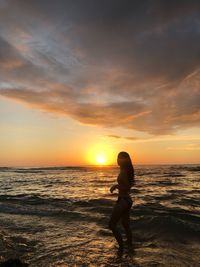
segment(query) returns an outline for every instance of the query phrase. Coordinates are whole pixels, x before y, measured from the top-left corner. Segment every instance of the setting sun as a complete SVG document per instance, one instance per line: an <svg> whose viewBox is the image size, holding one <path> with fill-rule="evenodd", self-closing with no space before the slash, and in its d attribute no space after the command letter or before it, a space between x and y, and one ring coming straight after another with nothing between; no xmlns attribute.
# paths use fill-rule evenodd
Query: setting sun
<svg viewBox="0 0 200 267"><path fill-rule="evenodd" d="M115 154L112 148L109 144L103 143L98 143L100 144L96 144L91 147L87 154L87 160L90 164L95 165L112 165L114 162L115 158Z"/></svg>
<svg viewBox="0 0 200 267"><path fill-rule="evenodd" d="M104 155L97 155L96 160L97 163L101 165L106 165L107 161L106 156Z"/></svg>

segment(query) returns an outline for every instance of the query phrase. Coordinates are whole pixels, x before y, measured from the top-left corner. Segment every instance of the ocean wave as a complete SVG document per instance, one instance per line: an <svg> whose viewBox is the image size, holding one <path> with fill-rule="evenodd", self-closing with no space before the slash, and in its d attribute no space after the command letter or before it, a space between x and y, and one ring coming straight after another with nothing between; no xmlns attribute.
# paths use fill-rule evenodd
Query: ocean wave
<svg viewBox="0 0 200 267"><path fill-rule="evenodd" d="M113 200L108 199L104 198L99 198L84 200L80 200L65 198L51 198L35 194L19 194L15 195L0 195L0 201L19 202L20 202L23 204L53 204L56 206L61 204L65 205L68 203L72 205L85 206L83 207L98 205L108 205L113 204Z"/></svg>
<svg viewBox="0 0 200 267"><path fill-rule="evenodd" d="M184 197L186 198L182 198L177 201L177 203L181 204L182 205L189 206L200 207L200 199L196 199L188 197Z"/></svg>
<svg viewBox="0 0 200 267"><path fill-rule="evenodd" d="M187 165L180 165L178 166L171 166L170 169L181 170L185 171L198 172L200 171L200 166L194 165L196 166L189 165L185 166Z"/></svg>
<svg viewBox="0 0 200 267"><path fill-rule="evenodd" d="M189 171L196 172L200 172L200 166L195 166L197 167L187 167L188 172Z"/></svg>
<svg viewBox="0 0 200 267"><path fill-rule="evenodd" d="M16 195L0 195L0 201L3 202L11 202L20 203L23 205L30 204L35 205L44 204L48 205L49 204L53 204L56 206L58 206L62 204L65 205L68 203L72 203L73 202L69 199L65 198L51 198L34 194L20 194Z"/></svg>
<svg viewBox="0 0 200 267"><path fill-rule="evenodd" d="M13 168L9 167L0 167L0 172L7 172L13 170Z"/></svg>
<svg viewBox="0 0 200 267"><path fill-rule="evenodd" d="M52 209L45 206L45 207L36 208L29 206L6 205L1 205L0 203L0 212L2 213L18 215L33 216L46 217L50 217L66 219L66 217L69 219L83 220L86 217L91 220L89 215L87 213L87 215L79 211L75 211L57 208L58 209Z"/></svg>
<svg viewBox="0 0 200 267"><path fill-rule="evenodd" d="M200 218L196 218L196 220L188 221L189 220L184 220L181 218L177 218L176 216L166 215L158 215L156 216L145 216L136 220L134 220L134 229L138 231L149 232L155 234L156 234L156 238L173 239L177 240L190 238L199 240L200 236Z"/></svg>
<svg viewBox="0 0 200 267"><path fill-rule="evenodd" d="M65 166L63 167L33 167L29 168L25 167L26 168L7 167L0 167L0 172L7 172L24 173L38 173L46 171L58 171L69 170L76 171L78 170L83 171L87 171L88 169L88 167L76 166Z"/></svg>
<svg viewBox="0 0 200 267"><path fill-rule="evenodd" d="M181 183L176 181L171 180L168 178L168 179L155 181L157 182L153 184L155 185L162 186L171 186L178 185Z"/></svg>
<svg viewBox="0 0 200 267"><path fill-rule="evenodd" d="M61 217L66 215L78 219L85 217L89 220L96 214L100 217L109 216L116 200L117 199L104 198L100 198L85 200L81 200L61 198L56 199L54 198L46 198L41 196L35 195L20 194L15 196L9 195L0 195L0 212L5 213L27 215L50 216L57 216ZM142 228L146 227L152 229L157 228L158 231L164 230L174 232L179 230L179 226L181 231L192 231L196 233L200 233L200 215L198 212L185 210L181 208L173 208L164 206L157 202L158 203L145 203L133 206L131 210L131 216L134 221L134 225ZM190 198L185 200L180 200L181 204L194 205L200 204ZM167 200L170 196L166 195ZM185 201L188 203L181 203Z"/></svg>
<svg viewBox="0 0 200 267"><path fill-rule="evenodd" d="M159 169L156 171L146 171L145 169L143 170L137 170L136 168L135 173L136 177L139 176L149 176L156 175L156 177L159 173L160 175L160 170Z"/></svg>
<svg viewBox="0 0 200 267"><path fill-rule="evenodd" d="M102 198L98 198L94 199L90 199L86 201L83 200L75 201L74 204L80 206L97 206L101 205L106 206L111 205L113 204L113 200Z"/></svg>
<svg viewBox="0 0 200 267"><path fill-rule="evenodd" d="M90 180L90 183L95 183L96 186L101 185L99 186L104 185L108 185L113 184L114 181L115 183L115 179L111 178L111 179L104 180L94 179Z"/></svg>
<svg viewBox="0 0 200 267"><path fill-rule="evenodd" d="M74 217L73 214L77 215L77 219L81 219L83 214L86 214L89 218L95 214L109 214L114 203L114 201L109 199L97 199L81 200L62 198L47 198L36 195L19 194L15 196L9 195L0 195L0 212L3 213L17 214L26 215L49 216L57 216L61 217L67 215Z"/></svg>
<svg viewBox="0 0 200 267"><path fill-rule="evenodd" d="M184 177L187 175L177 172L164 172L162 176L163 177Z"/></svg>

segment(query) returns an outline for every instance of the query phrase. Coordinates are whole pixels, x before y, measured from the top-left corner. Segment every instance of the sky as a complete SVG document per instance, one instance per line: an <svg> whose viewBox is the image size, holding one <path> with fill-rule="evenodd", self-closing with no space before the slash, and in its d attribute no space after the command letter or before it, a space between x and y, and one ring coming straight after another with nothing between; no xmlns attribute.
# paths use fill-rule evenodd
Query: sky
<svg viewBox="0 0 200 267"><path fill-rule="evenodd" d="M200 155L200 12L200 2L193 0L172 1L162 0L59 0L0 0L0 166L31 166L84 165L98 163L97 157L103 157L107 164L116 164L117 154L121 151L128 151L134 164L176 164L199 163Z"/></svg>

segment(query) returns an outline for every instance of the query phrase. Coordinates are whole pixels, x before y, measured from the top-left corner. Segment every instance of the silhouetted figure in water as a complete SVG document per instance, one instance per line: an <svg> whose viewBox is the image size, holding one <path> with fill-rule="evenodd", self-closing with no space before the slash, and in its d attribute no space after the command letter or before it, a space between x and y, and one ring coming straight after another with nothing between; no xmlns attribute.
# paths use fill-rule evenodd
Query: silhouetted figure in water
<svg viewBox="0 0 200 267"><path fill-rule="evenodd" d="M118 253L121 254L123 253L123 240L120 232L118 228L117 229L117 225L121 218L121 222L125 230L126 235L127 239L127 244L129 248L132 247L132 234L130 226L130 212L133 202L130 195L130 190L131 188L134 184L134 170L129 154L126 152L120 152L118 155L117 162L120 167L120 172L117 178L117 184L114 184L110 189L111 194L115 189L118 189L118 198L113 209L110 219L109 224L109 229L111 229L113 233L113 234L117 241L119 246Z"/></svg>

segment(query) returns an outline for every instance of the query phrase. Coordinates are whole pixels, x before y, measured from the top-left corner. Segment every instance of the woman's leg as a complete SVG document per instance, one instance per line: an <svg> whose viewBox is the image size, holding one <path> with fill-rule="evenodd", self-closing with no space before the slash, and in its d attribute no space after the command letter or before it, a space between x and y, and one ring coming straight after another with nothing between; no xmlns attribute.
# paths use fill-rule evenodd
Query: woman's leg
<svg viewBox="0 0 200 267"><path fill-rule="evenodd" d="M120 203L119 201L118 203L116 203L114 207L110 218L109 225L109 229L111 229L115 238L117 241L119 245L119 248L122 249L123 249L123 242L121 234L118 228L117 229L117 224L122 216L123 211L123 207Z"/></svg>
<svg viewBox="0 0 200 267"><path fill-rule="evenodd" d="M122 224L125 230L126 235L127 239L128 246L132 246L132 233L130 225L130 208L128 208L125 210L124 211L122 218Z"/></svg>

